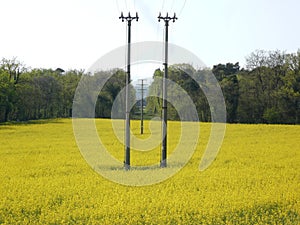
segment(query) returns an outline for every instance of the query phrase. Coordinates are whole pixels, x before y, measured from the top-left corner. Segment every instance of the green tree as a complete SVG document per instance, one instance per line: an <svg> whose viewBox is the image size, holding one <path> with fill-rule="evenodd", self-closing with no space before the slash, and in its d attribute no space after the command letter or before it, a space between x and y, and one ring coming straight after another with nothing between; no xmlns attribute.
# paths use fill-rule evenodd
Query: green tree
<svg viewBox="0 0 300 225"><path fill-rule="evenodd" d="M156 69L153 76L153 81L149 87L149 95L147 98L147 103L146 110L147 114L154 115L161 115L162 109L162 86L161 79L163 76L163 71L159 70L161 69Z"/></svg>
<svg viewBox="0 0 300 225"><path fill-rule="evenodd" d="M225 99L227 114L227 121L231 123L236 122L237 122L237 112L239 100L239 85L238 76L234 74L233 75L227 76L224 78L223 79L220 83L223 93Z"/></svg>
<svg viewBox="0 0 300 225"><path fill-rule="evenodd" d="M1 69L0 70L0 122L5 122L9 120L10 113L11 113L14 107L15 97L15 89L14 85L9 79L8 72Z"/></svg>
<svg viewBox="0 0 300 225"><path fill-rule="evenodd" d="M222 81L224 78L238 73L240 69L239 62L238 62L234 64L232 63L222 64L214 65L212 71L212 72L218 81Z"/></svg>
<svg viewBox="0 0 300 225"><path fill-rule="evenodd" d="M94 76L101 84L105 83L101 91L98 95L96 104L96 108L95 112L97 117L104 118L111 118L111 114L113 105L115 101L121 90L126 91L124 90L126 83L125 79L127 75L124 70L117 69L107 71L103 71ZM115 116L121 118L125 118L125 94L124 98L120 98L121 102L119 102L121 108L117 108L118 112L116 112ZM130 102L135 102L135 90L131 84L129 84L130 98ZM135 110L134 106L130 113L133 114ZM109 78L106 82L103 78L108 78Z"/></svg>
<svg viewBox="0 0 300 225"><path fill-rule="evenodd" d="M0 99L1 117L0 121L4 121L5 122L13 118L12 114L14 111L16 99L16 86L19 81L20 77L21 74L27 70L25 66L19 61L18 61L16 57L15 57L11 59L2 58L0 62L0 86L1 90Z"/></svg>
<svg viewBox="0 0 300 225"><path fill-rule="evenodd" d="M178 108L176 110L172 104L168 103L168 119L173 120L179 120L179 112L187 119L192 120L196 118L190 118L189 115L187 103L182 97L182 88L191 99L196 107L198 114L199 119L203 121L209 120L209 107L206 99L198 83L199 82L203 83L203 88L205 88L205 79L202 79L207 71L203 70L196 71L191 65L187 64L178 64L172 65L168 68L168 79L172 81L178 85L168 85L168 98L172 100L174 105ZM159 116L161 115L162 107L162 78L164 71L157 69L153 76L154 80L149 88L149 92L150 96L147 100L147 105L146 109L147 113ZM197 81L192 78L193 76Z"/></svg>
<svg viewBox="0 0 300 225"><path fill-rule="evenodd" d="M61 97L61 101L59 112L59 116L62 117L71 117L72 115L72 110L73 100L77 86L81 78L84 74L84 70L71 70L66 72L66 73L59 76L58 77L58 82L59 82L61 87L62 87Z"/></svg>
<svg viewBox="0 0 300 225"><path fill-rule="evenodd" d="M12 79L14 83L18 83L20 76L24 71L25 73L27 69L24 64L19 61L15 56L14 58L10 59L2 58L1 63L0 61L0 66L2 70L7 71L7 75L9 76L9 81L12 81Z"/></svg>

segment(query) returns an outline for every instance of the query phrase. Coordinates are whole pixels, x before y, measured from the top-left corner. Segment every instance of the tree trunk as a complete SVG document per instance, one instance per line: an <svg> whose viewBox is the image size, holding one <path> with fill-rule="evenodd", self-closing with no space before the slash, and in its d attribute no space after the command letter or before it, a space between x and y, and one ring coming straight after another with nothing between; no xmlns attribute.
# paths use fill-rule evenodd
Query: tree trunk
<svg viewBox="0 0 300 225"><path fill-rule="evenodd" d="M9 107L7 105L5 108L4 118L4 122L7 122L8 120L9 111Z"/></svg>

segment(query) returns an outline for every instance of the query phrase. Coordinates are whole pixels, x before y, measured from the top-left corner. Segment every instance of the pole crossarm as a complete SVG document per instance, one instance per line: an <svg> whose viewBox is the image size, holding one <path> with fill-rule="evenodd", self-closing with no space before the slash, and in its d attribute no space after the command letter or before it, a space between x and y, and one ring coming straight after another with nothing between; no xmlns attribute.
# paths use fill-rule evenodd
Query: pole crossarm
<svg viewBox="0 0 300 225"><path fill-rule="evenodd" d="M161 16L161 12L160 11L158 18L158 22L161 22L159 21L164 20L166 23L172 20L174 24L174 22L179 18L176 17L176 13L174 13L173 17L170 17L168 14L168 12L165 17Z"/></svg>
<svg viewBox="0 0 300 225"><path fill-rule="evenodd" d="M130 12L129 11L128 16L124 16L123 12L121 12L121 16L118 18L122 20L123 23L126 19L126 21L130 21L134 20L138 21L139 17L137 11L135 16L131 16Z"/></svg>

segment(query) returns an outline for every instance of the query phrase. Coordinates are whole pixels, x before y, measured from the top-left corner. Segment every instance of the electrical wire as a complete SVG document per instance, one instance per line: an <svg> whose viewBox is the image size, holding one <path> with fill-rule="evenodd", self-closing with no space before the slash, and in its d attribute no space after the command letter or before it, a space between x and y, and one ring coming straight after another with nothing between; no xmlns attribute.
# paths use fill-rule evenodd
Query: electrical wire
<svg viewBox="0 0 300 225"><path fill-rule="evenodd" d="M128 11L127 0L125 0L125 6L127 13Z"/></svg>
<svg viewBox="0 0 300 225"><path fill-rule="evenodd" d="M176 0L173 0L170 11L170 14L173 10L174 6Z"/></svg>
<svg viewBox="0 0 300 225"><path fill-rule="evenodd" d="M116 4L118 12L119 15L121 13L119 4L118 0L116 0Z"/></svg>
<svg viewBox="0 0 300 225"><path fill-rule="evenodd" d="M134 0L134 11L137 12L136 7L136 0Z"/></svg>
<svg viewBox="0 0 300 225"><path fill-rule="evenodd" d="M164 9L165 4L165 0L163 0L161 10L162 14Z"/></svg>
<svg viewBox="0 0 300 225"><path fill-rule="evenodd" d="M178 15L179 18L182 12L185 7L187 0L184 0L184 3Z"/></svg>

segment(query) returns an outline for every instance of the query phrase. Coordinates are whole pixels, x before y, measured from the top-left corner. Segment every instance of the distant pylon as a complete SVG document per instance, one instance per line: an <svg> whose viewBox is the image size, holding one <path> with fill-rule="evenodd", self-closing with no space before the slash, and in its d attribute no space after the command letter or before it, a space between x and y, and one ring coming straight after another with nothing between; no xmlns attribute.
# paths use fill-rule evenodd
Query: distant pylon
<svg viewBox="0 0 300 225"><path fill-rule="evenodd" d="M144 95L145 87L144 89L145 83L143 82L147 80L145 79L139 79L140 82L141 80L141 84L138 85L141 85L140 89L137 89L141 91L141 102L140 106L141 120L140 133L143 134L144 132L144 109L143 111L144 105Z"/></svg>

